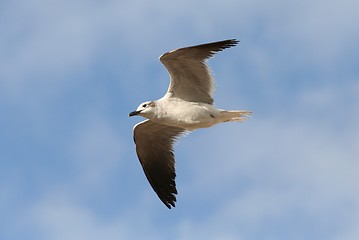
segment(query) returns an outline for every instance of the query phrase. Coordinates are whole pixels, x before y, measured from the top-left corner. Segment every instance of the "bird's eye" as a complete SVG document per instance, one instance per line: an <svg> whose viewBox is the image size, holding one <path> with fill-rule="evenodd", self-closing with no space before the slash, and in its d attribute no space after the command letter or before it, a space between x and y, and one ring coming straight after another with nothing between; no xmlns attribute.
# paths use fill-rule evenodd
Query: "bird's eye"
<svg viewBox="0 0 359 240"><path fill-rule="evenodd" d="M142 107L145 108L149 105L147 104L143 104Z"/></svg>

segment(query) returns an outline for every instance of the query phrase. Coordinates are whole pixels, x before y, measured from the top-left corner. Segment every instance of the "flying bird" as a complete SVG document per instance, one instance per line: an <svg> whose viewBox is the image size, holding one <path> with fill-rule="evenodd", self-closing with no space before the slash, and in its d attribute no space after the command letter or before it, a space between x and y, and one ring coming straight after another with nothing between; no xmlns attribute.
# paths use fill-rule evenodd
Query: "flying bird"
<svg viewBox="0 0 359 240"><path fill-rule="evenodd" d="M199 128L206 128L222 122L241 121L245 120L251 113L250 111L234 110L228 111L216 108L213 103L214 80L206 61L216 53L228 48L235 46L239 41L233 39L182 48L165 53L159 59L166 68L170 76L170 83L166 94L161 98L157 100L141 103L137 109L129 114L129 116L139 115L147 119L134 126L133 130L133 134L137 155L147 178L150 184L160 199L168 208L175 207L176 197L177 192L175 180L176 175L175 170L175 160L173 146L176 139L183 134Z"/></svg>

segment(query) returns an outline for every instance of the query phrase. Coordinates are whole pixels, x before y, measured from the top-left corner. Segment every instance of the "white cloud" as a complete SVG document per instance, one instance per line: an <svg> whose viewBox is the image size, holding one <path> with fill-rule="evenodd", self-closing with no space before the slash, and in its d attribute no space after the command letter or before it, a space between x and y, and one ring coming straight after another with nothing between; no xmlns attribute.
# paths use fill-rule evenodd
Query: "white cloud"
<svg viewBox="0 0 359 240"><path fill-rule="evenodd" d="M32 224L35 229L41 231L42 239L56 240L67 239L71 240L80 239L119 239L117 238L126 239L130 237L130 235L127 228L129 227L127 221L114 221L110 223L105 222L97 218L92 212L80 205L76 205L72 202L65 201L62 196L58 196L53 199L44 199L44 201L40 202L30 211L29 220L31 219Z"/></svg>
<svg viewBox="0 0 359 240"><path fill-rule="evenodd" d="M91 188L102 185L104 181L114 169L117 169L122 163L125 150L119 135L110 123L106 122L106 120L97 117L91 114L86 117L84 115L83 124L79 124L78 128L73 137L72 141L68 143L68 150L75 161L72 166L75 168L79 178L78 184L82 186L82 187L87 186Z"/></svg>
<svg viewBox="0 0 359 240"><path fill-rule="evenodd" d="M192 150L187 158L178 159L178 161L185 161L191 170L191 176L179 174L179 178L190 178L179 185L179 201L183 201L188 208L202 208L208 216L199 221L192 219L183 230L185 236L200 236L200 238L215 239L217 235L223 233L233 238L246 238L262 239L268 237L278 238L280 229L276 229L278 224L291 229L280 234L285 239L299 239L308 238L311 234L319 236L327 236L324 229L330 229L328 239L334 238L344 232L353 232L358 227L356 217L359 211L359 190L355 183L359 181L357 174L358 164L355 160L359 150L353 145L337 144L336 140L309 127L303 126L283 126L270 121L260 124L255 124L248 131L248 126L242 126L237 129L246 139L242 141L241 136L228 138L238 131L232 131L210 134L197 138L190 144L198 146L198 150ZM223 136L227 137L222 140L218 140ZM311 225L314 229L309 233ZM236 147L225 146L231 144Z"/></svg>

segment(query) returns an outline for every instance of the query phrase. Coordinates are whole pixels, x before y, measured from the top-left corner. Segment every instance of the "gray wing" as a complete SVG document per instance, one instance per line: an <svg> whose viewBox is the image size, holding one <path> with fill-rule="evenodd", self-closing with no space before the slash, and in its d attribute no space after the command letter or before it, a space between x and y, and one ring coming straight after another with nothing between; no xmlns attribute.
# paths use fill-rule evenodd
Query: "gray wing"
<svg viewBox="0 0 359 240"><path fill-rule="evenodd" d="M185 130L181 128L164 125L148 120L139 123L135 126L133 131L134 135L134 139L136 146L136 151L141 164L147 178L152 187L162 201L168 208L175 207L176 195L177 193L175 181L176 174L175 173L175 161L173 149L173 144L176 138L180 136Z"/></svg>
<svg viewBox="0 0 359 240"><path fill-rule="evenodd" d="M233 39L227 40L178 49L164 54L160 58L160 60L164 65L170 74L171 80L168 90L166 94L169 97L175 97L192 102L202 102L210 104L213 104L213 97L214 85L212 76L207 64L206 64L205 60L211 57L216 53L225 49L236 45L239 41Z"/></svg>

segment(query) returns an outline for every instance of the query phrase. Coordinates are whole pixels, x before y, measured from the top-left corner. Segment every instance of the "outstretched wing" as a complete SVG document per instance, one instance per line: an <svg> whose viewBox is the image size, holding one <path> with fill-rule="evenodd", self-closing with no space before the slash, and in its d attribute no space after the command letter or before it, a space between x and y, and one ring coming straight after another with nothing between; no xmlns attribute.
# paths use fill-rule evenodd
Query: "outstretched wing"
<svg viewBox="0 0 359 240"><path fill-rule="evenodd" d="M176 138L180 136L185 130L181 128L159 124L150 120L146 120L139 123L135 126L133 131L134 135L134 139L136 146L136 151L141 164L147 178L152 187L162 201L168 208L175 207L176 195L177 193L175 181L176 174L175 173L175 161L173 149L173 144Z"/></svg>
<svg viewBox="0 0 359 240"><path fill-rule="evenodd" d="M208 66L205 61L207 59L211 57L216 53L225 49L236 45L239 41L233 39L183 48L182 48L165 53L160 58L160 60L164 65L170 74L171 80L167 93L166 92L167 97L174 97L182 99L186 101L195 102L201 102L211 104L213 103L213 97L214 85L212 76Z"/></svg>

